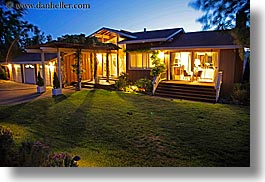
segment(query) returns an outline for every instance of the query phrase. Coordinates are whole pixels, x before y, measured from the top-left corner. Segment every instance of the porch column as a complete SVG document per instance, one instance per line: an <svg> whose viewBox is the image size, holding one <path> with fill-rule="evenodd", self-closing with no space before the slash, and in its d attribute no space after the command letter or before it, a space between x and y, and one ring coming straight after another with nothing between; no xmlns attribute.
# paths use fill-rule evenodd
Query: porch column
<svg viewBox="0 0 265 182"><path fill-rule="evenodd" d="M119 73L119 50L117 50L117 63L116 61L117 67L117 76L118 78L120 74ZM117 47L118 45L119 39L119 35L117 35Z"/></svg>
<svg viewBox="0 0 265 182"><path fill-rule="evenodd" d="M107 76L106 81L109 82L109 54L107 51L106 58L106 78Z"/></svg>
<svg viewBox="0 0 265 182"><path fill-rule="evenodd" d="M58 47L57 51L57 55L58 67L58 77L60 85L60 89L62 89L62 85L61 82L62 84L61 73L61 62L60 51Z"/></svg>
<svg viewBox="0 0 265 182"><path fill-rule="evenodd" d="M45 51L41 50L41 55L42 69L42 74L44 82L44 87L46 91L46 82L45 67L45 57L44 52Z"/></svg>

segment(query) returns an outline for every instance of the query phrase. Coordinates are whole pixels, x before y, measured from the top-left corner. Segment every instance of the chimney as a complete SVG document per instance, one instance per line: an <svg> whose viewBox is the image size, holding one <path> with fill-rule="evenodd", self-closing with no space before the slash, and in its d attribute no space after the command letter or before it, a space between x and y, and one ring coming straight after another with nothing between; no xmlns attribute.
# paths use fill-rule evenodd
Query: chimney
<svg viewBox="0 0 265 182"><path fill-rule="evenodd" d="M146 32L146 28L144 28L144 32Z"/></svg>

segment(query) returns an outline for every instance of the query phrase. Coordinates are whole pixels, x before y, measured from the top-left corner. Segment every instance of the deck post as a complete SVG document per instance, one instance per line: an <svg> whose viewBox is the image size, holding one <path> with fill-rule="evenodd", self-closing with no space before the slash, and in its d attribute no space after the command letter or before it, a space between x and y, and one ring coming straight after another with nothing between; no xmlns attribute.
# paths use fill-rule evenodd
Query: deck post
<svg viewBox="0 0 265 182"><path fill-rule="evenodd" d="M60 89L62 89L62 85L61 70L61 63L60 50L61 49L57 48L57 54L58 68L58 77L60 84Z"/></svg>
<svg viewBox="0 0 265 182"><path fill-rule="evenodd" d="M46 82L45 67L45 57L44 52L45 51L41 50L41 56L42 70L42 74L44 82L44 87L46 91Z"/></svg>
<svg viewBox="0 0 265 182"><path fill-rule="evenodd" d="M106 78L107 76L106 81L109 82L109 54L107 51L106 58Z"/></svg>

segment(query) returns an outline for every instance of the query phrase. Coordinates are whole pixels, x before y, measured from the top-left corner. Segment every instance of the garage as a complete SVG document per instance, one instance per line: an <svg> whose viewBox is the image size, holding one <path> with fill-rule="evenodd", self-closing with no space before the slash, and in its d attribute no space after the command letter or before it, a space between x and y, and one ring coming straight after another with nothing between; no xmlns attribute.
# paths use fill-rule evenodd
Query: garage
<svg viewBox="0 0 265 182"><path fill-rule="evenodd" d="M26 64L25 66L24 64L25 78L25 83L30 84L36 84L35 68L35 66L31 64Z"/></svg>

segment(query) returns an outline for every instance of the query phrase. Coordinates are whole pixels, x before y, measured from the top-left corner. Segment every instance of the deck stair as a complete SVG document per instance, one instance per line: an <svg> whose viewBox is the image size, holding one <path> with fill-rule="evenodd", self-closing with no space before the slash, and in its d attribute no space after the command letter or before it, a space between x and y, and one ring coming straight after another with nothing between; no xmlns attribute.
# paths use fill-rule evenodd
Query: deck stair
<svg viewBox="0 0 265 182"><path fill-rule="evenodd" d="M156 90L155 95L156 96L170 98L175 99L179 99L197 101L213 103L217 102L216 101L216 91L214 87L215 86L205 85L186 84L182 83L181 84L177 83L172 83L160 82Z"/></svg>

